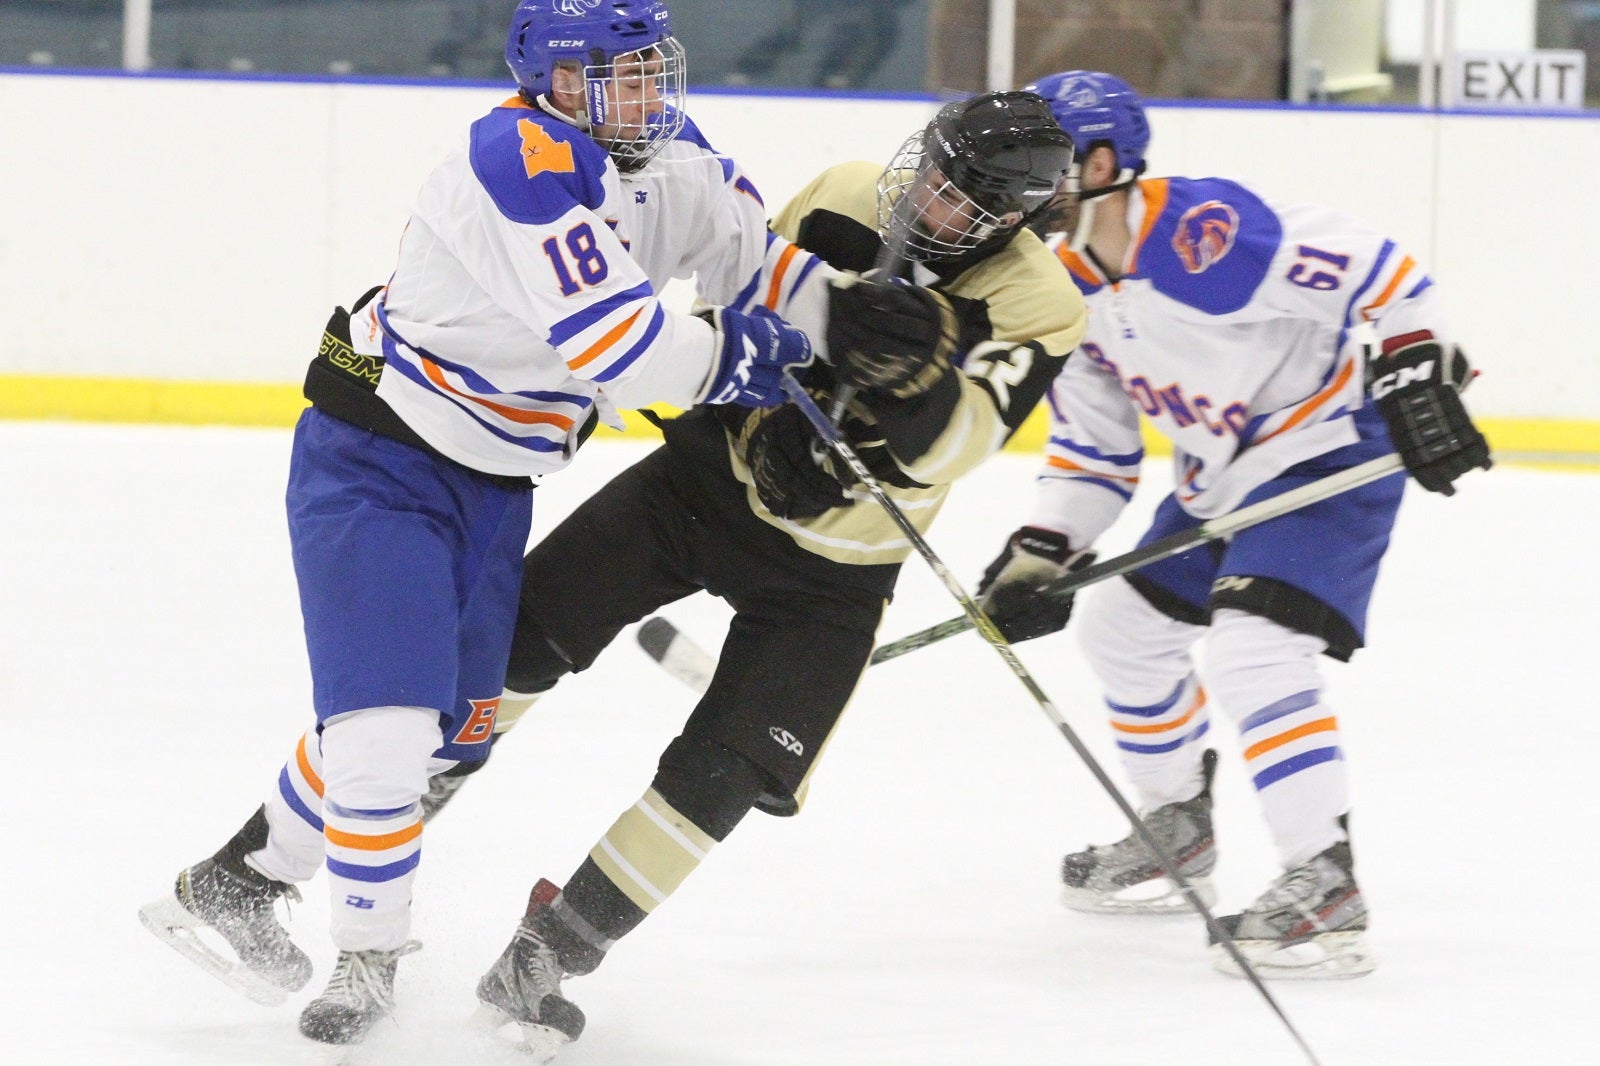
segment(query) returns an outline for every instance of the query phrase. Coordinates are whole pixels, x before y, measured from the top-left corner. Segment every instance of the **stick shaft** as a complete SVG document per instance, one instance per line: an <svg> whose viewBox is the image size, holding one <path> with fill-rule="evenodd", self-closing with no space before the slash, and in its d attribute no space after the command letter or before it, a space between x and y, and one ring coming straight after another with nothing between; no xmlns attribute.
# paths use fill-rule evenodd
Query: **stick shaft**
<svg viewBox="0 0 1600 1066"><path fill-rule="evenodd" d="M1180 531L1129 552L1067 574L1045 585L1042 593L1053 596L1068 596L1083 588L1185 552L1199 546L1401 471L1404 467L1398 455L1388 454L1203 523L1189 530ZM973 623L965 616L950 619L879 647L871 659L875 665L973 628Z"/></svg>

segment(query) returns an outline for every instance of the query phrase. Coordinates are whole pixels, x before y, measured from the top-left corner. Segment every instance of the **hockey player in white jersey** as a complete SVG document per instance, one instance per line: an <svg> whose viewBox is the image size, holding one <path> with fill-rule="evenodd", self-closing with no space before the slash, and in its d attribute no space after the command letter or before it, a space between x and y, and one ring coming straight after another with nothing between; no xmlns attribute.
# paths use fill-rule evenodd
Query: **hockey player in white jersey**
<svg viewBox="0 0 1600 1066"><path fill-rule="evenodd" d="M1142 177L1149 130L1140 97L1110 74L1073 70L1036 83L1079 151L1081 193L1050 219L1058 249L1091 310L1087 338L1050 393L1052 427L1034 511L985 572L981 604L1011 640L1029 639L1064 627L1072 604L1038 592L1042 583L1082 564L1133 494L1143 457L1140 415L1174 445L1177 481L1141 544L1394 450L1423 488L1449 494L1463 472L1490 465L1489 450L1457 396L1470 374L1447 329L1432 279L1411 255L1364 223L1327 207L1272 205L1233 180ZM1154 831L1204 893L1215 862L1210 786L1216 755L1205 745L1215 707L1234 721L1245 762L1285 871L1251 906L1222 920L1264 974L1284 976L1349 976L1370 971L1364 900L1353 874L1345 756L1316 662L1320 653L1345 661L1362 645L1368 602L1406 481L1395 475L1117 579L1086 605L1079 635L1103 689L1119 754ZM1066 856L1062 872L1069 907L1123 912L1182 910L1184 901L1136 836ZM1204 641L1204 682L1191 653Z"/></svg>
<svg viewBox="0 0 1600 1066"><path fill-rule="evenodd" d="M565 467L595 422L651 401L768 406L781 400L780 375L811 361L807 336L764 308L715 308L698 317L672 313L655 296L668 277L704 271L730 292L770 260L764 208L735 167L711 154L681 111L683 55L658 0L522 0L512 19L506 55L520 92L472 124L468 141L427 179L403 237L393 278L330 320L305 384L312 405L296 428L286 501L312 671L316 716L259 810L216 855L180 872L174 892L140 911L145 924L196 962L262 1002L279 1001L310 981L311 963L273 916L274 902L327 865L337 963L326 990L302 1011L299 1028L313 1040L337 1044L358 1041L390 1005L397 958L409 950L410 900L421 847L421 804L430 774L485 758L495 727L531 518L531 480ZM630 228L642 201L675 190L678 228ZM680 164L626 187L659 154ZM230 943L238 962L204 943L207 928Z"/></svg>

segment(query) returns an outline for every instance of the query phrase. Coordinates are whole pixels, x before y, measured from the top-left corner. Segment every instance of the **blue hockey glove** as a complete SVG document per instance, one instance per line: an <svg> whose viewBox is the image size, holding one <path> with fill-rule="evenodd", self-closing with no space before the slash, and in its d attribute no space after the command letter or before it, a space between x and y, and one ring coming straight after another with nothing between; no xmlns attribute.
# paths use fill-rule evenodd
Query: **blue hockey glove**
<svg viewBox="0 0 1600 1066"><path fill-rule="evenodd" d="M784 401L781 379L786 370L807 366L814 358L810 342L805 334L765 308L757 306L748 314L725 308L717 308L700 314L717 331L720 345L719 362L705 402L750 407L772 407Z"/></svg>
<svg viewBox="0 0 1600 1066"><path fill-rule="evenodd" d="M1044 592L1044 586L1063 575L1090 565L1096 557L1092 551L1074 551L1065 535L1041 527L1023 526L1010 536L1002 552L987 568L978 589L979 605L1009 641L1024 641L1061 630L1068 624L1074 598Z"/></svg>
<svg viewBox="0 0 1600 1066"><path fill-rule="evenodd" d="M1466 411L1458 393L1473 376L1465 357L1458 347L1448 357L1429 331L1421 331L1384 340L1382 353L1368 364L1368 389L1388 427L1394 447L1412 477L1426 490L1453 496L1453 482L1470 469L1492 467L1488 445Z"/></svg>

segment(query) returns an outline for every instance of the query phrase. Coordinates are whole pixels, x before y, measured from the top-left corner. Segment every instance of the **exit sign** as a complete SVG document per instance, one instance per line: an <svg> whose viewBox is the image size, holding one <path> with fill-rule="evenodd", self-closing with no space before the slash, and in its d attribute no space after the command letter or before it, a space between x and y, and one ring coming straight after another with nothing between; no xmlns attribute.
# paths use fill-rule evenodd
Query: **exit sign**
<svg viewBox="0 0 1600 1066"><path fill-rule="evenodd" d="M1458 107L1530 109L1581 109L1584 104L1585 72L1585 53L1577 50L1535 50L1524 52L1456 52L1451 63L1450 105Z"/></svg>

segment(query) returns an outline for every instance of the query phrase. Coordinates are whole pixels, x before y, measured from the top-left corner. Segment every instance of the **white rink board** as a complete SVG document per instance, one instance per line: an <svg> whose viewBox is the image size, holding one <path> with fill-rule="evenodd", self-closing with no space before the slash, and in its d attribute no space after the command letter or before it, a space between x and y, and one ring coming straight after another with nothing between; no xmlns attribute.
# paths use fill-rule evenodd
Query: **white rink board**
<svg viewBox="0 0 1600 1066"><path fill-rule="evenodd" d="M421 180L478 115L507 96L510 89L185 78L32 75L0 73L0 125L8 140L0 168L0 297L9 325L0 341L0 373L91 375L211 381L298 382L328 309L388 277L400 231ZM1222 174L1253 182L1275 198L1326 202L1359 214L1406 243L1440 281L1459 336L1485 374L1474 390L1474 412L1487 417L1600 418L1600 334L1592 328L1589 295L1600 288L1600 212L1593 210L1592 176L1600 169L1600 117L1546 117L1183 105L1154 107L1152 173ZM934 106L922 101L701 94L692 95L690 110L712 143L739 159L774 208L823 167L850 157L885 161Z"/></svg>

